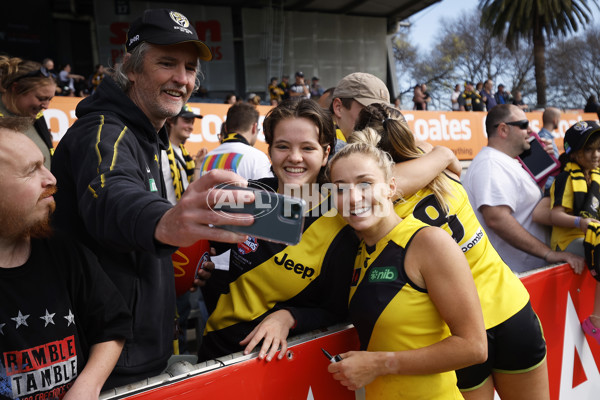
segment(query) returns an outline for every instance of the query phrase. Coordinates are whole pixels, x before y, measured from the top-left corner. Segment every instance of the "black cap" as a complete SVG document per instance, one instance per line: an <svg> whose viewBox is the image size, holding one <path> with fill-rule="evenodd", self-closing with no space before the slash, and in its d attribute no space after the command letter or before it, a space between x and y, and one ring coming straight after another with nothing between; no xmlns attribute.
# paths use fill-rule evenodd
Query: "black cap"
<svg viewBox="0 0 600 400"><path fill-rule="evenodd" d="M319 78L317 76L313 76L312 79L313 80L317 80L318 82Z"/></svg>
<svg viewBox="0 0 600 400"><path fill-rule="evenodd" d="M564 144L565 153L570 154L584 147L591 135L600 131L600 125L593 121L579 121L568 129L565 133Z"/></svg>
<svg viewBox="0 0 600 400"><path fill-rule="evenodd" d="M465 85L469 85L474 86L474 83L471 81L467 81L466 80Z"/></svg>
<svg viewBox="0 0 600 400"><path fill-rule="evenodd" d="M302 71L297 71L295 74L295 76L300 77L304 77L304 75Z"/></svg>
<svg viewBox="0 0 600 400"><path fill-rule="evenodd" d="M181 110L177 116L177 117L190 118L203 118L203 116L195 113L193 112L187 103L186 103Z"/></svg>
<svg viewBox="0 0 600 400"><path fill-rule="evenodd" d="M176 11L167 9L148 9L143 12L142 16L131 23L127 36L126 47L127 52L131 52L136 46L143 42L159 45L169 45L188 42L194 43L198 47L200 59L207 61L212 59L211 51L205 43L199 40L196 31L187 18L182 14Z"/></svg>

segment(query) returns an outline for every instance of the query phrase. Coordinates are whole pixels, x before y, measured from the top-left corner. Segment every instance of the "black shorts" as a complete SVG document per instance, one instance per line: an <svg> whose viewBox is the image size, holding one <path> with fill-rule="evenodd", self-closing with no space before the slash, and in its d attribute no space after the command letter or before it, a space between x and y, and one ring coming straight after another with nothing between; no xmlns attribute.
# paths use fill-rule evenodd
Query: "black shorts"
<svg viewBox="0 0 600 400"><path fill-rule="evenodd" d="M488 350L488 358L486 362L461 369L456 371L458 388L462 391L474 390L480 387L493 372L508 373L523 373L537 368L544 360L546 356L546 345L540 321L531 306L529 301L521 310L504 322L487 330Z"/></svg>

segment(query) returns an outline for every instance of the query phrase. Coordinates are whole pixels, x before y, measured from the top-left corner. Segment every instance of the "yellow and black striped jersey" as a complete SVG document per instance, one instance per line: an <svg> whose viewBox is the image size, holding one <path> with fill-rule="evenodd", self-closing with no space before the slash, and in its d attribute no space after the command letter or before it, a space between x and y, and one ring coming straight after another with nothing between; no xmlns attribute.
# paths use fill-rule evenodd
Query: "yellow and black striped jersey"
<svg viewBox="0 0 600 400"><path fill-rule="evenodd" d="M433 193L428 189L422 189L407 199L398 201L395 206L396 213L403 218L411 214L426 224L440 227L448 232L460 246L468 261L477 289L482 309L486 329L496 326L520 311L528 303L529 295L523 284L503 261L492 245L480 224L469 202L467 193L459 182L447 176L448 182L452 189L451 194L445 200L449 211L446 215Z"/></svg>
<svg viewBox="0 0 600 400"><path fill-rule="evenodd" d="M372 351L403 351L426 347L441 341L450 335L450 331L431 300L426 289L416 286L408 277L405 271L404 262L406 252L414 235L421 229L429 226L410 215L400 223L374 246L361 245L356 260L353 280L350 292L349 315L359 335L361 350ZM387 375L378 377L365 388L367 399L463 399L456 385L456 376L454 370L442 373L422 375Z"/></svg>

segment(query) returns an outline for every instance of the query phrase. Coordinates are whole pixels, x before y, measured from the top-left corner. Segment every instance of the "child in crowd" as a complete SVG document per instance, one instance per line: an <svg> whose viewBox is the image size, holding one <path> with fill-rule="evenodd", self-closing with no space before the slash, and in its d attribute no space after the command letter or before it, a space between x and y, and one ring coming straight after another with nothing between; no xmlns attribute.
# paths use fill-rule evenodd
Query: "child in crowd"
<svg viewBox="0 0 600 400"><path fill-rule="evenodd" d="M552 224L551 248L585 256L584 242L588 242L587 237L591 227L597 228L600 223L598 216L600 195L600 172L598 168L600 164L600 125L592 121L580 121L568 129L565 134L564 143L565 152L560 156L562 170L553 183L550 190L552 207L550 215ZM594 312L582 322L583 331L592 336L600 343L600 291L598 287L600 281L597 285L594 306ZM600 278L594 271L595 261L587 256L586 261L596 279ZM596 246L595 239L588 246Z"/></svg>

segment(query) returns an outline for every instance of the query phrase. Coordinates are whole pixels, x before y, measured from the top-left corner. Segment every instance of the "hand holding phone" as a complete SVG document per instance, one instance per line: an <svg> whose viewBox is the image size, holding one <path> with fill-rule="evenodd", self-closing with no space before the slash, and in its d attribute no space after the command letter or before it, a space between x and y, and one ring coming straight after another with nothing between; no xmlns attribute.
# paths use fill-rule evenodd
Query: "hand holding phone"
<svg viewBox="0 0 600 400"><path fill-rule="evenodd" d="M235 219L235 213L250 214L254 215L254 223L248 226L230 225L221 225L216 227L245 234L266 240L292 245L297 244L301 238L306 204L304 200L264 190L227 185L215 187L223 190L223 196L218 198L213 210ZM255 201L247 203L236 203L232 201L233 196L227 196L227 190L253 191Z"/></svg>

